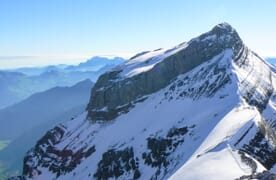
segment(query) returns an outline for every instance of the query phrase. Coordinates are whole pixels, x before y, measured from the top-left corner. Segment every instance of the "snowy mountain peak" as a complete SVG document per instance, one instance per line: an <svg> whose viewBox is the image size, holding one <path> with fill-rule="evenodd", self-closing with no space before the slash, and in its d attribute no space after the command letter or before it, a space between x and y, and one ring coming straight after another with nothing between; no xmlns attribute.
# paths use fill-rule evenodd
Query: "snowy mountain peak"
<svg viewBox="0 0 276 180"><path fill-rule="evenodd" d="M226 24L215 26L211 31L167 51L160 49L139 55L101 76L92 90L91 98L86 111L74 119L56 127L46 133L44 137L25 155L23 173L25 178L34 179L163 179L264 179L275 179L276 160L275 156L276 152L276 75L269 65L244 45L235 30Z"/></svg>

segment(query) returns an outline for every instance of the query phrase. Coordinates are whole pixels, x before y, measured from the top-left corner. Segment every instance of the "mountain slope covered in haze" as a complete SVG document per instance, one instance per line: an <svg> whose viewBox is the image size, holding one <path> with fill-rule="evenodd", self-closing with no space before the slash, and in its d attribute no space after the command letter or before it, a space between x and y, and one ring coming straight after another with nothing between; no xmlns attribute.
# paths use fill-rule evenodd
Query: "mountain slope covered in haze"
<svg viewBox="0 0 276 180"><path fill-rule="evenodd" d="M1 82L0 90L1 100L0 105L0 109L8 106L18 101L21 97L25 97L28 96L31 90L29 90L29 86L31 83L31 81L27 80L25 81L26 75L25 75L21 73L8 72L4 72L0 71L0 84ZM22 84L26 84L25 85L23 89Z"/></svg>
<svg viewBox="0 0 276 180"><path fill-rule="evenodd" d="M10 141L7 147L0 151L0 164L2 164L6 172L10 174L17 171L21 172L22 168L23 158L28 149L32 147L39 138L49 129L67 120L84 111L90 94L93 83L89 80L85 80L71 87L58 87L39 93L33 95L21 102L6 109L0 110L0 121L1 125L0 130L0 140L6 140Z"/></svg>
<svg viewBox="0 0 276 180"><path fill-rule="evenodd" d="M22 173L22 168L24 156L27 151L32 147L33 147L40 137L44 135L46 131L54 127L60 123L63 123L69 119L70 119L83 112L85 108L85 104L81 106L77 106L69 110L60 112L55 118L51 119L33 127L23 133L18 137L11 141L10 142L8 141L4 149L0 151L0 169L2 169L4 175L7 176L12 176L17 175Z"/></svg>
<svg viewBox="0 0 276 180"><path fill-rule="evenodd" d="M61 112L82 105L86 103L89 96L90 90L93 85L89 79L84 81L80 82L75 85L71 87L56 87L46 91L34 94L25 100L19 103L4 109L0 110L0 119L1 123L0 132L0 136L1 140L12 140L31 127L41 124L41 123L54 117ZM12 131L13 133L9 133Z"/></svg>
<svg viewBox="0 0 276 180"><path fill-rule="evenodd" d="M167 50L160 49L140 54L110 71L100 76L92 90L91 96L86 111L79 116L48 131L24 157L23 177L30 179L197 179L226 179L249 178L275 177L276 149L275 121L276 107L276 76L274 67L269 64L252 51L243 43L235 29L225 22L216 26L210 31L198 37Z"/></svg>

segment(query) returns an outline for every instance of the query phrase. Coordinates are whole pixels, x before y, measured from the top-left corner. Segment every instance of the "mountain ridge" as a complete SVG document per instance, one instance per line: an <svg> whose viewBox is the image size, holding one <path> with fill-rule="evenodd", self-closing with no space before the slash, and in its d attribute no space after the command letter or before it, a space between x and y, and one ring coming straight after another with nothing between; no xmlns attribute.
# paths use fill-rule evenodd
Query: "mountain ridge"
<svg viewBox="0 0 276 180"><path fill-rule="evenodd" d="M130 101L143 95L152 93L166 86L174 78L178 75L188 71L215 55L219 54L222 50L232 46L236 52L237 50L242 47L242 42L236 31L228 24L223 23L216 26L210 31L190 41L182 48L183 44L175 52L174 48L167 50L159 57L150 57L149 60L158 58L160 62L155 62L153 67L147 71L137 74L133 77L127 77L121 80L120 79L121 68L128 68L128 66L133 66L132 62L136 60L134 58L124 64L107 73L103 74L96 83L89 103L87 109L89 113L88 115L90 119L113 119L121 111L127 111L131 105L129 105ZM116 106L126 106L121 110L116 110ZM105 111L99 111L105 107L111 110ZM104 87L109 87L112 86L112 88L107 88L107 90L103 90ZM203 49L201 53L196 53L197 51L201 51L201 47ZM129 92L121 92L120 89L128 91ZM138 59L138 64L145 63L142 61L141 63ZM165 55L167 51L169 55ZM158 78L158 82L154 80ZM173 51L172 55L169 53Z"/></svg>

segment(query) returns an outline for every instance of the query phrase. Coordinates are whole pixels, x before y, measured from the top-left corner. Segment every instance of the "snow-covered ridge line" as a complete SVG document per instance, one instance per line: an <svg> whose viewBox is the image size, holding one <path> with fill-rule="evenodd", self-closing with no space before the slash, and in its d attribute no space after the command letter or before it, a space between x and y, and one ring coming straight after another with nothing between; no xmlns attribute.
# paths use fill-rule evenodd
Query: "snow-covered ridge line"
<svg viewBox="0 0 276 180"><path fill-rule="evenodd" d="M230 34L226 34L225 36L219 36L216 34L212 34L212 30L206 33L206 36L202 36L192 39L188 42L184 42L172 48L168 49L164 49L160 48L152 51L145 51L141 53L139 53L129 60L115 68L112 70L121 71L120 75L118 75L122 78L129 78L133 76L137 75L143 72L148 71L153 68L156 64L160 62L166 58L182 50L188 46L193 42L195 41L199 42L200 41L202 42L207 41L210 47L215 41L218 41L226 39L230 40L231 38L231 34L236 32L235 31L231 26L230 26L226 23L222 23L213 28L220 28L229 31L229 27L230 29ZM211 33L210 35L207 33Z"/></svg>
<svg viewBox="0 0 276 180"><path fill-rule="evenodd" d="M113 70L122 70L121 74L120 72L120 77L123 78L129 78L136 75L149 70L151 69L158 63L167 57L178 52L179 51L187 47L189 45L186 43L181 43L181 44L170 49L159 49L151 51L148 51L141 54L117 67Z"/></svg>

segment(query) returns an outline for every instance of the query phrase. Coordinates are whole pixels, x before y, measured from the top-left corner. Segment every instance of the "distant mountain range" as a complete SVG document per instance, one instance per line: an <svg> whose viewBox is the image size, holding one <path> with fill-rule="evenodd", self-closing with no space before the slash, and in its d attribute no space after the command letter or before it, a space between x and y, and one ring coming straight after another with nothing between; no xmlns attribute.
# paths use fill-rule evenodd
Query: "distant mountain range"
<svg viewBox="0 0 276 180"><path fill-rule="evenodd" d="M86 71L91 71L95 72L106 66L118 65L119 64L125 61L125 59L120 57L108 58L99 56L95 56L85 62L80 63L77 65L69 65L63 64L55 65L51 65L43 67L29 67L13 69L5 70L3 71L14 72L19 72L29 76L37 76L47 72L56 71L66 72L79 71L85 72Z"/></svg>
<svg viewBox="0 0 276 180"><path fill-rule="evenodd" d="M124 62L124 59L118 57L111 59L106 58L102 57L94 57L83 63L78 64L80 65L72 66L63 65L32 68L23 68L11 70L0 71L0 95L1 99L0 104L0 109L9 106L22 100L26 98L34 93L39 92L58 86L71 86L76 83L83 80L88 79L95 82L100 75L105 72L111 69L120 63Z"/></svg>
<svg viewBox="0 0 276 180"><path fill-rule="evenodd" d="M105 67L106 66L111 66L120 64L126 61L124 59L120 57L115 57L111 59L110 59L103 57L97 56L90 59L83 63L78 64L80 65L74 66L68 66L65 68L63 68L67 71L98 71L100 69Z"/></svg>
<svg viewBox="0 0 276 180"><path fill-rule="evenodd" d="M3 164L6 172L10 174L17 171L21 172L22 168L22 162L24 155L29 148L33 146L38 139L45 133L47 129L52 128L56 125L65 121L84 111L90 95L91 89L93 87L93 83L89 80L85 80L70 87L56 87L46 91L34 94L28 98L19 103L4 109L0 110L0 140L7 140L11 142L7 147L0 151L0 164Z"/></svg>

